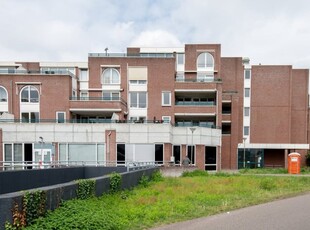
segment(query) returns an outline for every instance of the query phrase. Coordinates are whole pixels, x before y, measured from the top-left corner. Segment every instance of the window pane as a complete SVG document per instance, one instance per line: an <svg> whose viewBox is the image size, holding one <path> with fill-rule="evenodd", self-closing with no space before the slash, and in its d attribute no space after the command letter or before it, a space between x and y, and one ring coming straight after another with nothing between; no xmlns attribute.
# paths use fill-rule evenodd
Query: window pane
<svg viewBox="0 0 310 230"><path fill-rule="evenodd" d="M178 65L184 65L184 54L177 54L177 57Z"/></svg>
<svg viewBox="0 0 310 230"><path fill-rule="evenodd" d="M14 161L22 161L22 144L14 144Z"/></svg>
<svg viewBox="0 0 310 230"><path fill-rule="evenodd" d="M164 92L162 93L163 99L163 105L171 105L170 98L170 92Z"/></svg>
<svg viewBox="0 0 310 230"><path fill-rule="evenodd" d="M117 144L117 164L124 164L125 162L125 144Z"/></svg>
<svg viewBox="0 0 310 230"><path fill-rule="evenodd" d="M27 87L23 89L21 93L21 102L29 102L29 87Z"/></svg>
<svg viewBox="0 0 310 230"><path fill-rule="evenodd" d="M245 79L250 79L251 71L249 70L245 70Z"/></svg>
<svg viewBox="0 0 310 230"><path fill-rule="evenodd" d="M216 164L216 147L207 147L206 145L205 150L205 164Z"/></svg>
<svg viewBox="0 0 310 230"><path fill-rule="evenodd" d="M109 84L110 83L111 69L106 69L103 73L103 83L105 84Z"/></svg>
<svg viewBox="0 0 310 230"><path fill-rule="evenodd" d="M105 148L104 149L105 145L103 144L97 144L97 162L98 160L100 164L102 164L105 158L104 159L105 150L104 152Z"/></svg>
<svg viewBox="0 0 310 230"><path fill-rule="evenodd" d="M88 72L87 69L81 69L80 72L80 81L87 81L88 79L88 75L87 77Z"/></svg>
<svg viewBox="0 0 310 230"><path fill-rule="evenodd" d="M0 102L6 102L7 100L7 95L6 90L2 87L0 87Z"/></svg>
<svg viewBox="0 0 310 230"><path fill-rule="evenodd" d="M155 147L155 162L159 164L163 164L163 145L161 144L156 144Z"/></svg>
<svg viewBox="0 0 310 230"><path fill-rule="evenodd" d="M112 98L112 100L119 100L119 93L117 92L111 92Z"/></svg>
<svg viewBox="0 0 310 230"><path fill-rule="evenodd" d="M147 107L146 102L146 93L144 92L140 92L139 95L139 108L146 108Z"/></svg>
<svg viewBox="0 0 310 230"><path fill-rule="evenodd" d="M250 97L250 89L249 88L245 88L245 97Z"/></svg>
<svg viewBox="0 0 310 230"><path fill-rule="evenodd" d="M66 151L67 149L66 147L68 146L65 144L59 144L59 160L62 161L67 161Z"/></svg>
<svg viewBox="0 0 310 230"><path fill-rule="evenodd" d="M4 158L6 158L3 160L8 161L12 161L12 145L10 144L5 144L4 146L5 150L5 154Z"/></svg>
<svg viewBox="0 0 310 230"><path fill-rule="evenodd" d="M57 119L58 123L64 123L65 117L65 113L63 112L58 112L57 115Z"/></svg>
<svg viewBox="0 0 310 230"><path fill-rule="evenodd" d="M173 153L175 164L180 164L181 154L181 150L180 146L173 146Z"/></svg>
<svg viewBox="0 0 310 230"><path fill-rule="evenodd" d="M114 69L112 69L112 83L116 84L121 82L119 80L119 75L117 71Z"/></svg>
<svg viewBox="0 0 310 230"><path fill-rule="evenodd" d="M89 162L93 164L96 160L96 145L94 144L69 144L69 160L72 161L78 161L77 163L81 164L82 163L87 164L87 162Z"/></svg>
<svg viewBox="0 0 310 230"><path fill-rule="evenodd" d="M29 122L29 113L22 113L21 117L22 115L22 122L27 123Z"/></svg>
<svg viewBox="0 0 310 230"><path fill-rule="evenodd" d="M249 135L249 126L245 126L244 129L244 135Z"/></svg>
<svg viewBox="0 0 310 230"><path fill-rule="evenodd" d="M130 107L132 107L136 108L137 106L138 101L137 98L137 93L133 92L131 93L130 94Z"/></svg>
<svg viewBox="0 0 310 230"><path fill-rule="evenodd" d="M250 108L249 107L245 107L244 110L244 116L249 116L250 110Z"/></svg>
<svg viewBox="0 0 310 230"><path fill-rule="evenodd" d="M188 153L187 155L189 159L190 159L192 164L195 164L195 146L191 145L188 145L187 148L187 153Z"/></svg>
<svg viewBox="0 0 310 230"><path fill-rule="evenodd" d="M31 114L31 123L35 123L39 122L39 113L37 112L33 112L29 114Z"/></svg>
<svg viewBox="0 0 310 230"><path fill-rule="evenodd" d="M36 88L31 86L30 89L30 102L39 102L39 97L38 92Z"/></svg>

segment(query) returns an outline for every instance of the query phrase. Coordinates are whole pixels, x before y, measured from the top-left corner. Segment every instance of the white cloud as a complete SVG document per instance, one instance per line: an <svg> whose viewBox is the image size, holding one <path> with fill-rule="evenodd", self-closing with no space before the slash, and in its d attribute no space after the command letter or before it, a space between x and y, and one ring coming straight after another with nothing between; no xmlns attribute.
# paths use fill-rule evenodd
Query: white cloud
<svg viewBox="0 0 310 230"><path fill-rule="evenodd" d="M254 64L260 63L267 64L293 64L297 67L309 67L310 31L309 16L310 2L306 0L293 1L289 0L263 0L259 1L231 0L135 0L128 1L122 0L11 0L0 0L0 26L1 30L0 43L0 60L47 61L62 61L87 60L87 52L103 52L107 46L111 52L125 52L127 46L179 46L185 43L218 43L222 45L222 56L248 56Z"/></svg>
<svg viewBox="0 0 310 230"><path fill-rule="evenodd" d="M147 31L143 31L131 42L130 46L152 47L178 47L182 46L182 44L178 39L177 37L170 33L166 31L162 30L149 30Z"/></svg>

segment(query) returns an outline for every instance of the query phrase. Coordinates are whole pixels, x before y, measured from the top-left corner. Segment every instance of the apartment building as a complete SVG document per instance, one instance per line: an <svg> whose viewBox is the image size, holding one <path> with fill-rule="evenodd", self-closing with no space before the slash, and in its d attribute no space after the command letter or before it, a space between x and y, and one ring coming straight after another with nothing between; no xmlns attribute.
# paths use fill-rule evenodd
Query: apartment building
<svg viewBox="0 0 310 230"><path fill-rule="evenodd" d="M111 164L124 165L130 162L155 162L160 165L180 165L186 154L190 159L192 164L203 170L237 169L247 167L286 167L287 155L291 152L299 152L304 157L309 148L309 104L308 69L295 69L291 66L279 66L251 65L249 58L221 56L221 44L187 44L180 48L149 48L129 47L126 54L100 53L89 53L87 63L10 62L0 64L0 160L1 164L16 168L30 168L36 166L24 162L35 163L39 162L48 165L56 161L65 164Z"/></svg>

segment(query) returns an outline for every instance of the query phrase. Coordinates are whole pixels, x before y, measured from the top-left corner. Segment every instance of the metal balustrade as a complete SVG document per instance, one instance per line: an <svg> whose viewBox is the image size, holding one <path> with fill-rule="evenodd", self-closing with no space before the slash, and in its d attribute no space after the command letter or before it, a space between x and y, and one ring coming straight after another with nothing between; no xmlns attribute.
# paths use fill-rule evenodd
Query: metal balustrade
<svg viewBox="0 0 310 230"><path fill-rule="evenodd" d="M56 168L72 167L85 166L93 166L100 167L98 166L113 167L118 166L127 168L127 171L131 171L140 169L145 168L162 166L163 162L157 162L153 161L145 162L140 162L118 161L0 161L0 171L17 170L41 169Z"/></svg>

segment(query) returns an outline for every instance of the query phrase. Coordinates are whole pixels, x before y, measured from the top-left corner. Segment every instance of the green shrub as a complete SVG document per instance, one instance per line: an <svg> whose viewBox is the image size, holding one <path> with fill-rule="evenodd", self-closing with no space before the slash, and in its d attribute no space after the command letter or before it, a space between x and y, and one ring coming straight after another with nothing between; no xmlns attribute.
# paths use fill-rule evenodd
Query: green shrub
<svg viewBox="0 0 310 230"><path fill-rule="evenodd" d="M112 193L116 193L114 192L120 191L121 187L121 180L122 178L120 174L115 172L112 172L110 175L110 192Z"/></svg>
<svg viewBox="0 0 310 230"><path fill-rule="evenodd" d="M193 171L185 171L182 173L182 177L195 177L208 176L208 172L206 171L199 170L195 170Z"/></svg>
<svg viewBox="0 0 310 230"><path fill-rule="evenodd" d="M154 182L158 182L163 180L163 177L160 171L158 170L157 170L153 172L151 176L150 180Z"/></svg>
<svg viewBox="0 0 310 230"><path fill-rule="evenodd" d="M28 226L29 225L36 219L41 216L45 216L44 215L46 211L45 205L46 203L46 194L44 191L38 190L37 191L31 192L26 192L23 198L23 206L26 218L26 222Z"/></svg>
<svg viewBox="0 0 310 230"><path fill-rule="evenodd" d="M149 177L144 174L143 174L140 179L139 181L139 185L145 188L146 187L148 187L149 183Z"/></svg>
<svg viewBox="0 0 310 230"><path fill-rule="evenodd" d="M95 180L83 179L76 181L78 182L77 197L79 199L87 199L93 197L95 194Z"/></svg>

